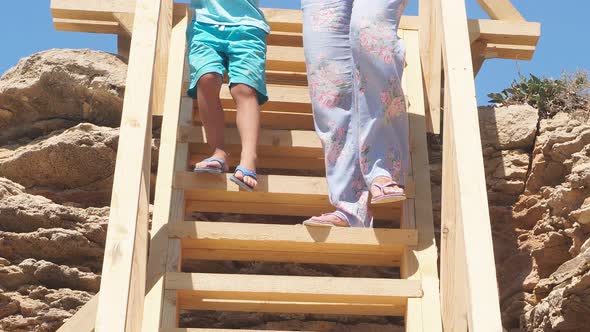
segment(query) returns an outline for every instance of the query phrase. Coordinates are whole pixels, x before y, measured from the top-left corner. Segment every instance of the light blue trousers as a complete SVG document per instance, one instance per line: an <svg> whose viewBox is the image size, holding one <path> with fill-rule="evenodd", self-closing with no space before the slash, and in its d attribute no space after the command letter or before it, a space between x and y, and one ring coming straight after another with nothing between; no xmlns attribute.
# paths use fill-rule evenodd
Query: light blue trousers
<svg viewBox="0 0 590 332"><path fill-rule="evenodd" d="M327 179L330 192L330 200L341 216L346 218L352 227L372 227L373 219L368 209L369 188L375 178L383 176L390 177L403 187L408 168L409 152L408 121L404 95L400 85L405 61L405 46L397 35L397 28L402 14L409 0L302 0L304 23L304 43L310 89L316 130L324 146Z"/></svg>

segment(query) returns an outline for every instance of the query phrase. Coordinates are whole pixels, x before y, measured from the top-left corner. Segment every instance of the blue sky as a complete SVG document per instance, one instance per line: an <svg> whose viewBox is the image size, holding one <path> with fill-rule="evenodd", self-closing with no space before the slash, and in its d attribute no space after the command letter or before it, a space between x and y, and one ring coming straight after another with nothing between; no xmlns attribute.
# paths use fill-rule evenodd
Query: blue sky
<svg viewBox="0 0 590 332"><path fill-rule="evenodd" d="M588 16L590 9L590 0L513 0L513 3L529 21L542 22L542 36L533 61L488 60L480 72L476 81L479 104L486 104L488 99L486 95L491 92L495 92L507 87L519 72L523 74L533 73L537 75L553 77L559 76L563 70L570 71L581 69L590 69L590 20ZM116 52L116 42L114 36L65 32L55 31L52 26L48 0L4 0L0 6L0 28L3 47L0 53L0 74L16 64L20 58L25 57L35 52L52 48L87 48ZM299 8L299 0L261 0L261 5L267 7ZM486 18L485 14L478 6L475 0L467 0L469 16L473 18ZM417 0L411 0L406 15L417 15Z"/></svg>

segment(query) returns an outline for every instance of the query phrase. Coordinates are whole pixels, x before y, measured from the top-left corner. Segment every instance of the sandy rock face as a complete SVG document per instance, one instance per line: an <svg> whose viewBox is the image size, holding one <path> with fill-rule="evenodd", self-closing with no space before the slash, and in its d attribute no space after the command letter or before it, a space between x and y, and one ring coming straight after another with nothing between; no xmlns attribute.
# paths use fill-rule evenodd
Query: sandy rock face
<svg viewBox="0 0 590 332"><path fill-rule="evenodd" d="M35 196L25 193L23 187L1 177L0 179L0 256L11 261L20 261L31 258L59 263L72 263L76 265L96 270L99 266L106 237L106 227L108 219L108 208L95 208L83 209L59 205L41 196Z"/></svg>
<svg viewBox="0 0 590 332"><path fill-rule="evenodd" d="M70 50L56 49L35 54L22 60L0 78L0 144L25 138L32 139L58 129L64 129L81 122L88 122L103 126L118 127L120 120L127 67L121 59L114 55L102 52L87 50Z"/></svg>
<svg viewBox="0 0 590 332"><path fill-rule="evenodd" d="M27 194L24 187L5 178L0 178L0 331L54 331L98 290L100 282L99 271L103 253L108 215L108 208L93 208L83 209L55 204L47 198Z"/></svg>
<svg viewBox="0 0 590 332"><path fill-rule="evenodd" d="M0 175L10 179L26 187L28 193L42 195L60 203L71 202L86 206L104 206L109 205L119 136L118 129L98 126L86 123L82 123L64 131L55 132L48 136L40 138L16 149L0 151ZM156 172L157 160L157 147L154 142L152 149L152 170Z"/></svg>
<svg viewBox="0 0 590 332"><path fill-rule="evenodd" d="M512 288L510 296L523 291L525 300L518 305L510 299L503 302L503 307L513 309L504 311L506 320L511 316L514 321L521 319L521 325L532 331L582 331L585 327L585 319L590 311L590 278L587 274L588 253L590 234L590 228L585 222L590 203L590 187L587 182L587 175L590 170L589 156L590 146L590 115L585 111L558 113L554 118L541 120L524 192L513 207L512 219L522 265L528 267L529 273L523 279L526 269L521 269L519 277L512 278L513 283L522 282L521 289ZM507 270L498 269L500 275Z"/></svg>

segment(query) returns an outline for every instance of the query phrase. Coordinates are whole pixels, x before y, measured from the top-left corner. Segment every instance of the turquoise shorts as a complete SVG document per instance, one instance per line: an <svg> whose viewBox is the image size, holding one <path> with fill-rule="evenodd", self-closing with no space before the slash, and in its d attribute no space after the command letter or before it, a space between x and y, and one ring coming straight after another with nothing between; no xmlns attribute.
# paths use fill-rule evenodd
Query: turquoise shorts
<svg viewBox="0 0 590 332"><path fill-rule="evenodd" d="M266 33L260 28L242 25L238 26L222 26L202 23L193 21L188 28L187 33L188 45L188 61L190 68L190 84L188 94L191 98L197 99L197 82L206 73L216 73L222 76L228 71L230 86L237 84L245 84L255 89L258 93L258 101L261 106L268 100L266 86Z"/></svg>

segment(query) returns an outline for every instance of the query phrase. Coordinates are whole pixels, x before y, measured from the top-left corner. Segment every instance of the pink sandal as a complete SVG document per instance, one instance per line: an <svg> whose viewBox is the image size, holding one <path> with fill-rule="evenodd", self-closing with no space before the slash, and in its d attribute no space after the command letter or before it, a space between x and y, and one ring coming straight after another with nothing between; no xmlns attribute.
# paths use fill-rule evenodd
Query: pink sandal
<svg viewBox="0 0 590 332"><path fill-rule="evenodd" d="M403 188L397 182L391 181L384 184L373 183L372 186L377 187L380 191L380 195L372 197L371 204L384 204L394 202L402 201L406 199L405 192ZM395 185L394 192L385 195L385 188L389 187Z"/></svg>
<svg viewBox="0 0 590 332"><path fill-rule="evenodd" d="M350 227L350 226L345 215L338 211L335 212L323 214L319 217L315 216L303 222L303 225L307 226L322 227ZM322 219L321 218L328 216L334 216L343 221L347 225L342 225L334 223L334 222Z"/></svg>

